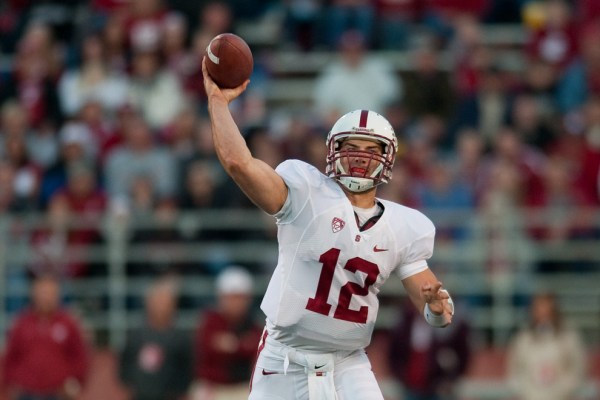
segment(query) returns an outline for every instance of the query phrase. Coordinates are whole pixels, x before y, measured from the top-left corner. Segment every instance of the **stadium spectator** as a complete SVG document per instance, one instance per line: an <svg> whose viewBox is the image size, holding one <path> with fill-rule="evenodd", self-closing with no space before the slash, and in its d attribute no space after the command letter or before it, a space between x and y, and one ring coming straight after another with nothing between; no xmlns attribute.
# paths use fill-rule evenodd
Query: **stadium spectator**
<svg viewBox="0 0 600 400"><path fill-rule="evenodd" d="M545 119L551 116L558 117L562 116L558 111L558 105L556 102L556 92L558 83L561 76L550 63L540 60L527 60L524 64L524 70L521 75L521 79L517 84L517 93L527 95L534 97L538 105L541 114Z"/></svg>
<svg viewBox="0 0 600 400"><path fill-rule="evenodd" d="M598 37L600 37L600 23L595 23L583 28L579 37L580 55L570 64L561 77L556 92L556 101L559 110L564 116L567 123L569 122L567 118L577 113L584 104L592 97L600 95L600 46L598 46Z"/></svg>
<svg viewBox="0 0 600 400"><path fill-rule="evenodd" d="M4 3L4 7L0 11L0 18L3 22L0 26L0 36L3 40L0 43L0 52L7 54L14 54L18 43L22 35L27 18L26 17L28 10L29 2L20 0L9 0Z"/></svg>
<svg viewBox="0 0 600 400"><path fill-rule="evenodd" d="M579 179L578 185L582 188L587 197L593 200L595 206L600 206L600 97L595 96L588 101L583 110L584 123L583 130L583 148L581 152L573 154L574 160L578 161L579 171L578 175Z"/></svg>
<svg viewBox="0 0 600 400"><path fill-rule="evenodd" d="M31 307L19 314L8 335L3 366L4 383L8 389L11 400L25 400L40 399L51 400L76 399L79 394L87 376L89 364L89 347L79 322L68 310L62 308L60 303L61 293L58 280L50 275L41 275L35 279L31 286Z"/></svg>
<svg viewBox="0 0 600 400"><path fill-rule="evenodd" d="M135 179L142 176L152 181L152 186L159 199L171 198L175 195L176 175L176 164L173 154L166 148L159 147L156 143L149 126L141 116L134 115L127 119L123 127L125 143L116 148L108 155L104 167L105 186L111 199L119 198L127 201L130 197L130 190Z"/></svg>
<svg viewBox="0 0 600 400"><path fill-rule="evenodd" d="M193 71L197 68L198 60L190 50L187 45L188 33L188 27L187 22L182 14L172 11L167 14L163 22L161 29L162 35L160 43L160 50L167 70L174 74L183 86L186 82L190 78Z"/></svg>
<svg viewBox="0 0 600 400"><path fill-rule="evenodd" d="M216 305L212 308L203 311L197 328L195 340L196 368L196 377L199 385L192 400L240 400L248 398L249 383L263 325L256 322L253 308L254 290L254 279L245 267L231 265L224 268L219 274L216 280Z"/></svg>
<svg viewBox="0 0 600 400"><path fill-rule="evenodd" d="M127 106L121 107L112 116L102 105L99 101L91 99L84 102L77 116L77 120L90 131L91 137L97 148L97 153L96 160L99 167L102 167L109 152L115 147L121 143L121 139L118 129L120 125L120 121Z"/></svg>
<svg viewBox="0 0 600 400"><path fill-rule="evenodd" d="M474 287L488 287L489 291L481 296L477 293L465 299L475 304L519 304L531 289L534 266L534 248L526 228L524 202L525 182L519 167L507 160L499 160L490 164L488 180L482 191L477 207L478 217L470 222L472 237L464 251L471 256L465 266L469 271ZM498 328L494 340L506 341L511 330Z"/></svg>
<svg viewBox="0 0 600 400"><path fill-rule="evenodd" d="M548 114L549 110L545 109L544 104L537 99L535 95L527 93L519 93L514 98L511 108L509 117L510 123L525 145L531 146L539 151L546 153L551 152L555 145L560 133L558 126L559 126L560 120L556 118L556 114Z"/></svg>
<svg viewBox="0 0 600 400"><path fill-rule="evenodd" d="M515 131L513 127L506 125L499 129L493 143L492 151L490 157L490 163L503 163L510 164L517 168L522 185L522 189L520 202L524 202L528 196L533 196L540 191L541 181L541 175L548 157L541 151L524 143L522 137Z"/></svg>
<svg viewBox="0 0 600 400"><path fill-rule="evenodd" d="M460 100L473 95L478 91L481 83L482 74L490 65L492 61L491 49L484 42L483 26L480 21L472 16L460 16L460 23L456 24L456 30L448 45L448 49L451 56L452 66L449 72L456 96Z"/></svg>
<svg viewBox="0 0 600 400"><path fill-rule="evenodd" d="M428 0L424 2L422 14L422 24L435 36L437 44L440 48L446 47L456 32L464 22L464 18L482 21L487 12L491 0Z"/></svg>
<svg viewBox="0 0 600 400"><path fill-rule="evenodd" d="M560 310L556 295L547 292L535 294L530 304L528 325L524 326L512 337L509 348L507 367L507 376L514 393L519 400L566 400L575 398L584 380L586 373L586 365L585 348L579 332L573 328L564 320Z"/></svg>
<svg viewBox="0 0 600 400"><path fill-rule="evenodd" d="M132 59L132 67L129 90L127 99L133 107L137 108L150 128L159 132L171 123L184 106L185 99L183 90L177 76L163 65L160 53L156 47L146 50L135 50Z"/></svg>
<svg viewBox="0 0 600 400"><path fill-rule="evenodd" d="M0 214L7 214L20 211L21 203L15 190L15 167L9 161L4 158L0 158Z"/></svg>
<svg viewBox="0 0 600 400"><path fill-rule="evenodd" d="M489 157L485 153L484 138L474 129L469 129L460 130L457 136L457 142L453 152L454 158L454 166L457 178L465 185L474 197L475 203L479 205L479 200L481 196L486 179L489 163L488 161Z"/></svg>
<svg viewBox="0 0 600 400"><path fill-rule="evenodd" d="M382 59L367 56L368 46L363 35L359 31L354 30L344 32L337 44L337 53L338 59L319 72L314 85L313 98L315 110L325 125L330 125L338 118L350 110L365 108L379 112L383 112L388 104L403 97L403 85L390 64Z"/></svg>
<svg viewBox="0 0 600 400"><path fill-rule="evenodd" d="M161 38L161 29L165 19L167 17L169 10L167 2L163 0L138 0L127 3L126 7L124 24L129 50L134 51L149 51L158 49Z"/></svg>
<svg viewBox="0 0 600 400"><path fill-rule="evenodd" d="M62 71L62 60L56 43L49 27L40 23L34 23L29 26L20 40L12 69L9 72L10 76L0 88L0 105L9 99L14 99L23 105L27 112L29 124L35 128L48 123L56 128L62 121L63 117L60 107L55 83Z"/></svg>
<svg viewBox="0 0 600 400"><path fill-rule="evenodd" d="M321 24L324 8L323 2L319 0L292 0L284 3L284 20L282 24L283 32L285 39L283 43L285 46L295 48L302 51L308 51L312 50L321 43L319 41Z"/></svg>
<svg viewBox="0 0 600 400"><path fill-rule="evenodd" d="M7 161L13 165L14 169L14 190L21 204L21 210L34 211L39 208L39 195L41 180L42 169L31 160L25 140L26 138L22 136L8 136L4 142L4 148L0 152Z"/></svg>
<svg viewBox="0 0 600 400"><path fill-rule="evenodd" d="M325 9L325 27L326 45L331 49L335 49L343 38L346 32L351 30L360 33L361 39L366 47L371 48L374 46L375 36L376 8L373 2L366 0L332 0Z"/></svg>
<svg viewBox="0 0 600 400"><path fill-rule="evenodd" d="M141 178L134 183L137 192L133 196L131 227L131 237L129 242L133 253L139 255L127 264L127 271L128 275L147 276L158 276L168 274L179 274L183 272L182 251L180 244L183 239L179 231L177 220L179 210L174 201L169 199L157 200L152 198L151 181Z"/></svg>
<svg viewBox="0 0 600 400"><path fill-rule="evenodd" d="M101 238L98 228L106 208L106 198L97 183L96 172L91 165L79 164L70 165L67 174L67 182L65 187L57 191L50 199L46 215L48 220L47 225L33 232L31 240L35 256L32 268L35 273L52 273L62 277L75 278L86 276L92 274L99 275L99 271L93 271L91 266L101 265L88 259L92 252L90 246L100 243Z"/></svg>
<svg viewBox="0 0 600 400"><path fill-rule="evenodd" d="M528 213L532 220L529 224L530 235L543 244L552 246L555 251L559 251L567 242L594 238L593 215L593 201L576 183L575 167L566 160L560 157L550 157L546 163L542 172L540 190L530 193L525 200L525 206L530 208ZM585 264L574 256L570 261L559 260L553 261L541 256L538 265L538 272L559 272L582 271Z"/></svg>
<svg viewBox="0 0 600 400"><path fill-rule="evenodd" d="M495 141L495 137L502 126L507 123L512 103L512 94L507 85L505 72L497 66L490 66L481 71L480 82L475 93L458 101L454 114L451 119L448 131L447 142L450 147L455 144L457 132L462 129L467 128L477 129L484 138L488 147Z"/></svg>
<svg viewBox="0 0 600 400"><path fill-rule="evenodd" d="M466 372L469 364L471 353L471 328L468 321L462 316L456 318L451 326L444 330L432 329L415 310L413 305L405 301L402 306L391 332L387 362L394 379L399 383L402 389L402 399L409 400L449 400L457 398L457 385Z"/></svg>
<svg viewBox="0 0 600 400"><path fill-rule="evenodd" d="M206 44L207 45L211 39L219 34L233 31L234 16L230 2L218 0L212 0L205 3L198 16L199 22L195 36L201 37Z"/></svg>
<svg viewBox="0 0 600 400"><path fill-rule="evenodd" d="M91 132L86 125L75 122L70 122L62 126L58 134L59 156L56 162L44 169L41 184L41 189L39 194L42 207L45 207L50 199L56 191L66 186L68 171L69 167L78 163L85 163L93 165L96 169L96 157L97 147Z"/></svg>
<svg viewBox="0 0 600 400"><path fill-rule="evenodd" d="M407 0L403 1L391 0L376 0L377 25L376 32L376 47L387 50L406 50L412 43L411 34L415 29L422 16L422 11L423 2L419 0Z"/></svg>
<svg viewBox="0 0 600 400"><path fill-rule="evenodd" d="M425 209L429 210L433 216L437 215L442 216L450 210L453 212L467 214L475 209L475 201L474 194L469 187L457 178L456 172L453 168L449 160L438 159L428 165L426 176L421 185L416 191L418 194L418 203ZM436 234L438 242L454 242L466 238L466 232L463 228L438 226Z"/></svg>
<svg viewBox="0 0 600 400"><path fill-rule="evenodd" d="M198 159L188 164L186 171L183 172L185 179L180 205L184 210L207 209L219 207L218 200L215 192L216 188L215 178L211 167L208 162Z"/></svg>
<svg viewBox="0 0 600 400"><path fill-rule="evenodd" d="M573 15L573 6L569 4L566 0L547 0L541 3L544 8L544 20L542 24L531 31L528 40L523 50L525 55L534 60L541 60L550 64L560 73L577 57L579 49L578 38L578 28Z"/></svg>
<svg viewBox="0 0 600 400"><path fill-rule="evenodd" d="M82 41L80 54L80 60L75 68L71 68L63 73L58 83L58 93L63 114L71 118L77 115L88 101L96 101L112 116L127 100L127 95L129 84L127 76L111 68L107 61L102 37L98 34L89 34Z"/></svg>
<svg viewBox="0 0 600 400"><path fill-rule="evenodd" d="M0 113L0 149L5 149L5 138L14 137L23 137L26 141L27 152L30 156L32 162L43 169L55 162L58 155L58 144L53 127L48 125L41 126L37 129L34 129L29 122L26 110L23 105L14 100L8 100L2 105ZM4 150L0 150L1 155Z"/></svg>
<svg viewBox="0 0 600 400"><path fill-rule="evenodd" d="M105 58L109 68L114 71L126 72L128 67L128 47L127 34L125 26L125 18L123 12L115 12L108 15L100 32L102 36L103 45L105 53Z"/></svg>
<svg viewBox="0 0 600 400"><path fill-rule="evenodd" d="M170 278L162 278L153 283L148 289L145 296L145 305L146 317L143 325L136 328L128 334L126 344L121 354L119 375L122 382L129 390L131 400L180 400L187 391L192 378L193 367L192 342L186 333L175 328L178 294L176 283Z"/></svg>
<svg viewBox="0 0 600 400"><path fill-rule="evenodd" d="M404 79L405 87L405 94L403 101L412 117L418 118L427 115L436 116L445 120L450 117L454 102L454 89L451 85L447 74L440 67L440 55L437 50L430 48L420 48L411 53L413 61L412 72Z"/></svg>
<svg viewBox="0 0 600 400"><path fill-rule="evenodd" d="M169 147L172 154L176 157L178 164L192 156L194 153L194 143L195 137L200 126L200 119L193 105L189 104L183 107L176 117L160 134L160 142Z"/></svg>

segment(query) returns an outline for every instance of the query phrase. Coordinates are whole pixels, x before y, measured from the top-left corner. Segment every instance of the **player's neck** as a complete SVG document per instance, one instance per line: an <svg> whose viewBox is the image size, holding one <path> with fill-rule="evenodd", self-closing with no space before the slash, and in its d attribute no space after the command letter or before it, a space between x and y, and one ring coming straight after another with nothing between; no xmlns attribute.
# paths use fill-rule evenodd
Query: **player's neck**
<svg viewBox="0 0 600 400"><path fill-rule="evenodd" d="M353 206L366 209L373 207L376 203L376 198L375 196L376 192L374 188L365 192L357 193L346 191L345 192L349 200Z"/></svg>

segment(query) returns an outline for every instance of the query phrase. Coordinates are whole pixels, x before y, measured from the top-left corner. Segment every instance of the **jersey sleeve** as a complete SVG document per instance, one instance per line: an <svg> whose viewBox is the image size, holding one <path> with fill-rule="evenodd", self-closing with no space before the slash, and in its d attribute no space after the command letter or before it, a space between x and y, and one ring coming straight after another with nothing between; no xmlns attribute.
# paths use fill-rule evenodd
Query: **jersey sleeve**
<svg viewBox="0 0 600 400"><path fill-rule="evenodd" d="M415 238L407 248L402 263L397 270L399 277L403 279L420 272L428 268L427 260L431 257L433 253L435 233L435 228L432 222L422 214L418 212L418 217L414 223L418 229L414 232Z"/></svg>
<svg viewBox="0 0 600 400"><path fill-rule="evenodd" d="M309 176L310 172L309 165L299 160L286 160L277 167L276 171L283 179L288 189L288 195L282 209L274 215L278 224L284 224L292 222L300 213L307 203L310 197L311 189L310 180Z"/></svg>

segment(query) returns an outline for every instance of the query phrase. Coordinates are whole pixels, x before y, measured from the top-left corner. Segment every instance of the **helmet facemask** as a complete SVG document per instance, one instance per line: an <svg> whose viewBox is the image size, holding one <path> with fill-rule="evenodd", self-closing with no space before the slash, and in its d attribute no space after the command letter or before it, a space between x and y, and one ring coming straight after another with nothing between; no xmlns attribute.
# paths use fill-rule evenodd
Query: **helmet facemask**
<svg viewBox="0 0 600 400"><path fill-rule="evenodd" d="M397 143L395 135L391 126L383 117L376 113L364 110L358 110L347 114L336 123L329 134L327 140L328 149L326 174L334 178L350 191L358 193L367 191L382 183L387 183L391 178L393 165L396 153ZM368 140L380 144L383 150L382 154L361 150L342 148L345 141L352 139ZM361 176L354 171L346 171L341 160L347 160L346 165L351 166L352 160L358 158L362 159L364 172ZM361 114L361 123L366 120L372 123L365 123L366 127L360 127L357 114ZM370 173L374 162L378 164ZM339 128L348 129L343 131L339 131ZM371 116L367 120L366 113Z"/></svg>

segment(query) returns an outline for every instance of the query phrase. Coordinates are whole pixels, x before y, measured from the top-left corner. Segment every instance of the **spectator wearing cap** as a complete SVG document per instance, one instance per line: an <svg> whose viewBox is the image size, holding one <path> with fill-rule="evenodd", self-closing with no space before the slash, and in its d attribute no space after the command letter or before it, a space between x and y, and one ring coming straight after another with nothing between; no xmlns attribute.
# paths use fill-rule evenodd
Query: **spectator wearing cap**
<svg viewBox="0 0 600 400"><path fill-rule="evenodd" d="M78 122L69 122L63 126L59 133L59 156L55 163L45 170L42 179L40 194L40 200L43 207L47 205L49 200L57 190L65 187L67 183L68 173L69 166L79 163L83 163L95 165L97 150L97 146L89 129L86 125Z"/></svg>
<svg viewBox="0 0 600 400"><path fill-rule="evenodd" d="M216 282L217 301L215 307L204 311L197 330L195 339L196 369L196 378L199 382L198 390L194 391L193 400L210 399L226 399L230 400L247 399L248 393L248 387L257 347L261 336L262 327L253 320L252 307L254 285L253 278L247 270L240 266L233 265L225 268L218 276Z"/></svg>

